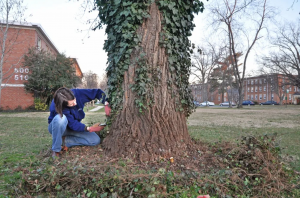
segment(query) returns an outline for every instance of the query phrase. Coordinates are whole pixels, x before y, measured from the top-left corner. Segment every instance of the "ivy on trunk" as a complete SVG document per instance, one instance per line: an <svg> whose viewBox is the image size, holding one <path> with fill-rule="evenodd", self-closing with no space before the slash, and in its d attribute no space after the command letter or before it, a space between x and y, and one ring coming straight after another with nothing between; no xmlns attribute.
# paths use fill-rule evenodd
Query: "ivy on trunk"
<svg viewBox="0 0 300 198"><path fill-rule="evenodd" d="M191 93L188 87L191 63L190 56L191 43L188 39L194 27L193 20L193 13L203 12L203 3L199 1L175 0L163 0L159 1L147 0L130 1L126 0L96 0L95 4L98 9L100 22L95 29L106 25L107 40L105 41L104 48L108 54L108 66L106 70L108 78L108 93L113 111L109 129L110 133L103 142L103 146L107 153L116 156L125 156L143 161L152 161L162 157L168 157L183 154L191 144L191 140L187 130L186 118L191 114L194 108Z"/></svg>

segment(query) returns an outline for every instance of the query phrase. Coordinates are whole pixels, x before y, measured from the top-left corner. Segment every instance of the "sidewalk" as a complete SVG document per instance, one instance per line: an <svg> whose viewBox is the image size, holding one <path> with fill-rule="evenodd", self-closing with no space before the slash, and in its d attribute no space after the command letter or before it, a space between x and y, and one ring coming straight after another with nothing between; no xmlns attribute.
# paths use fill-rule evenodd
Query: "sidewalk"
<svg viewBox="0 0 300 198"><path fill-rule="evenodd" d="M97 111L105 106L99 106L93 109L89 110L90 112Z"/></svg>

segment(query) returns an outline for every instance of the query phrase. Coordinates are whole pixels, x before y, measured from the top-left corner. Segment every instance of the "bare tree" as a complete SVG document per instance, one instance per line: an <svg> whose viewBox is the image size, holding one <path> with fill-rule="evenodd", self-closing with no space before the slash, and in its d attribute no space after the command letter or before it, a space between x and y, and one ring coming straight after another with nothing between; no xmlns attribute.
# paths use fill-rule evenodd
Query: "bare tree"
<svg viewBox="0 0 300 198"><path fill-rule="evenodd" d="M221 50L216 48L213 44L209 43L208 42L206 47L202 46L198 46L196 52L193 53L192 58L192 69L191 67L192 72L191 72L198 80L201 85L201 94L203 97L203 101L208 101L209 95L209 87L210 77L212 72L217 65L218 63L219 58L221 55Z"/></svg>
<svg viewBox="0 0 300 198"><path fill-rule="evenodd" d="M267 69L272 73L281 73L285 75L289 80L290 84L295 86L300 87L300 18L297 22L293 23L287 23L278 27L274 32L276 36L270 39L271 44L275 49L267 55L263 56L260 62L261 66Z"/></svg>
<svg viewBox="0 0 300 198"><path fill-rule="evenodd" d="M261 32L264 27L265 22L272 14L271 10L267 6L267 0L245 0L241 1L235 0L222 0L211 6L212 19L217 28L222 30L221 33L225 34L227 37L229 55L230 55L234 73L235 79L237 86L239 94L239 102L238 107L242 109L243 91L243 84L245 76L247 65L247 60L249 55L255 44L261 37ZM242 66L238 63L238 59L236 56L237 52L244 54L243 64ZM243 26L247 22L247 27Z"/></svg>
<svg viewBox="0 0 300 198"><path fill-rule="evenodd" d="M95 88L99 88L99 78L97 74L92 72L93 71L89 71L83 74L82 84L82 88L88 88L90 89Z"/></svg>
<svg viewBox="0 0 300 198"><path fill-rule="evenodd" d="M12 55L12 51L15 45L17 44L19 35L19 30L16 29L12 30L10 29L11 25L16 23L20 24L24 22L24 13L26 8L22 6L24 0L0 0L0 57L0 108L1 106L1 91L4 86L2 83L9 80L13 73L14 69L17 65L21 63L23 56L18 57L12 61L8 61L8 58ZM7 65L4 71L4 64L8 64Z"/></svg>
<svg viewBox="0 0 300 198"><path fill-rule="evenodd" d="M107 83L108 81L106 73L105 75L104 73L100 79L99 86L102 90L107 90L107 86L108 88Z"/></svg>

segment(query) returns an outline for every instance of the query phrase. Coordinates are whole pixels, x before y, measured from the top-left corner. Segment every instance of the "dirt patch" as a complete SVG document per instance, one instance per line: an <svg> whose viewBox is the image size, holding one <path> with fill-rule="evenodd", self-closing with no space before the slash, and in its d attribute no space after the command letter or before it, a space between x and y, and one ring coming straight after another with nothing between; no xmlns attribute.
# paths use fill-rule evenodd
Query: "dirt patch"
<svg viewBox="0 0 300 198"><path fill-rule="evenodd" d="M250 128L254 127L257 128L264 127L287 128L295 128L300 127L299 122L295 120L300 119L299 108L291 109L277 108L273 108L265 109L258 107L250 109L229 109L207 108L198 108L194 114L192 114L188 120L188 124L190 125L213 126L211 125L224 126L230 126L246 128Z"/></svg>
<svg viewBox="0 0 300 198"><path fill-rule="evenodd" d="M23 113L0 113L0 117L22 117L37 118L47 118L49 116L49 112L23 112L25 113L21 112Z"/></svg>

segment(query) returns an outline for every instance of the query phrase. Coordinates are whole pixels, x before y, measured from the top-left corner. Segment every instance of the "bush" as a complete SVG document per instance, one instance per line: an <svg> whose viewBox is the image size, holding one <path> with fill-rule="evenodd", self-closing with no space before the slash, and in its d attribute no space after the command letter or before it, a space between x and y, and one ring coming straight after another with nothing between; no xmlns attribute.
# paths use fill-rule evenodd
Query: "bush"
<svg viewBox="0 0 300 198"><path fill-rule="evenodd" d="M42 102L40 98L35 98L34 101L36 111L37 110L41 110L45 111L48 107L48 105L47 104Z"/></svg>

